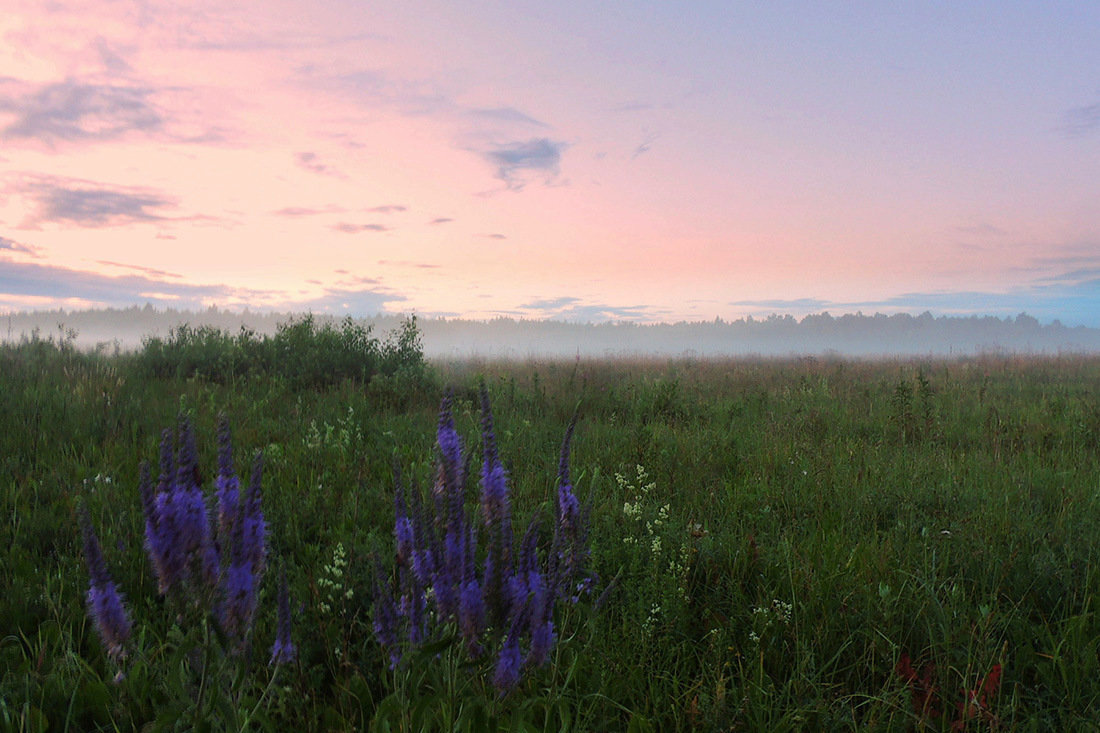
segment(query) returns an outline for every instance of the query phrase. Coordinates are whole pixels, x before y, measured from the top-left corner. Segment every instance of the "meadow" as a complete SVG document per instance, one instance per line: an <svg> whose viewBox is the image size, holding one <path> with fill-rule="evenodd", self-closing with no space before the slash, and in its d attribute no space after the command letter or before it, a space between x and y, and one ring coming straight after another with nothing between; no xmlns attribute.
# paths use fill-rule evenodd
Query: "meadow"
<svg viewBox="0 0 1100 733"><path fill-rule="evenodd" d="M413 322L385 341L353 328L299 323L270 338L186 330L134 354L83 353L62 338L36 338L0 348L0 730L574 730L579 731L1088 730L1100 719L1100 625L1095 606L1100 583L1100 358L991 356L964 360L720 359L425 362ZM576 416L568 467L585 525L591 587L554 607L555 642L547 660L502 689L495 654L471 654L458 629L442 625L394 662L377 633L381 597L400 575L402 547L395 547L395 486L428 499L448 450L437 446L442 398L468 453L465 486L474 517L484 436L482 393L491 404L495 441L509 484L517 544L530 516L541 516L538 562L548 562L563 437ZM254 451L262 451L267 560L247 638L236 643L202 606L161 592L143 540L142 461L157 465L163 429L175 429L183 416L194 429L198 480L213 512L215 477L224 476L218 421L228 420L243 491ZM83 511L133 623L122 652L111 654L86 607L89 577ZM295 654L269 660L287 608Z"/></svg>

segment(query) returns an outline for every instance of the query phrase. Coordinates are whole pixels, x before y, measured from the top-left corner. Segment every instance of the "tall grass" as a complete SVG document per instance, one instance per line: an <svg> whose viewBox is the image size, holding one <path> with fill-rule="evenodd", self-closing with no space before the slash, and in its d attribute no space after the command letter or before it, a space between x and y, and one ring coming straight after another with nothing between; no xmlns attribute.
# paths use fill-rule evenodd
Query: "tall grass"
<svg viewBox="0 0 1100 733"><path fill-rule="evenodd" d="M430 703L485 710L467 729L676 730L1085 730L1100 718L1100 625L1094 608L1100 585L1100 359L993 357L961 361L723 360L436 363L424 368L425 379L373 387L356 379L322 383L259 371L222 380L148 369L137 360L81 354L59 342L40 339L0 350L0 542L7 548L0 579L0 729L135 729L158 717L164 698L142 701L137 670L118 683L82 607L86 587L75 506L86 503L115 577L142 620L145 650L166 649L176 631L164 615L142 550L138 465L156 452L160 429L185 410L199 435L214 436L219 412L233 421L235 445L266 452L264 511L285 562L299 656L254 719L256 727L338 729L432 725L420 698L393 694L423 679L436 687ZM372 635L372 557L393 557L394 464L412 484L432 484L438 400L449 384L456 431L476 443L481 380L490 392L500 455L512 480L514 512L550 516L560 439L579 405L571 462L578 497L590 496L592 564L608 596L599 611L564 610L554 659L502 699L491 690L457 686L464 670L439 666L437 653L394 671ZM267 584L255 633L273 638L275 586ZM240 690L252 701L266 682L259 665ZM200 441L200 466L217 465L211 441Z"/></svg>

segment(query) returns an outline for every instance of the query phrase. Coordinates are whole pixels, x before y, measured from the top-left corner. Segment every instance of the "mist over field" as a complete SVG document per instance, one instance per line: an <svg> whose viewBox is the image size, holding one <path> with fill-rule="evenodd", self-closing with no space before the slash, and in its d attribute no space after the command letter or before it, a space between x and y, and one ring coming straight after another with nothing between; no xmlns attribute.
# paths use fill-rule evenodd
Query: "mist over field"
<svg viewBox="0 0 1100 733"><path fill-rule="evenodd" d="M596 357L835 356L862 358L901 356L961 357L984 353L1041 354L1100 352L1100 329L1042 322L1024 313L1007 318L938 316L926 312L919 314L814 314L798 319L790 315L728 321L685 322L670 324L641 324L630 322L580 323L563 321L498 318L487 321L417 317L425 357L432 359L503 359ZM79 349L133 350L141 346L143 337L166 337L178 326L211 327L233 334L245 328L261 335L274 334L279 324L299 318L304 314L209 309L200 311L158 310L148 306L122 309L23 312L0 316L0 339L11 342L30 337L35 331L42 337L70 338ZM383 337L398 327L404 316L386 315L354 320L371 328L375 336ZM339 321L335 316L315 315L319 323Z"/></svg>

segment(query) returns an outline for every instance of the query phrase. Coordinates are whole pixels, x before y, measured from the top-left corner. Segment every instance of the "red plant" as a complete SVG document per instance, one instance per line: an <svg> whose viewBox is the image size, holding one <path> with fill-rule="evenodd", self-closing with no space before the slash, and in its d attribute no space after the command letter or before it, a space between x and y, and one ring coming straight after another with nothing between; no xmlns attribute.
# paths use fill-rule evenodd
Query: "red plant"
<svg viewBox="0 0 1100 733"><path fill-rule="evenodd" d="M1000 688L1002 671L1001 664L995 664L985 676L979 679L975 689L961 689L964 700L956 704L958 715L951 725L952 731L964 731L972 720L988 726L991 731L1000 727L1000 721L993 711L993 704ZM938 688L935 683L935 666L931 663L924 664L919 675L914 668L909 655L903 651L895 667L896 674L908 686L913 711L922 723L941 716Z"/></svg>
<svg viewBox="0 0 1100 733"><path fill-rule="evenodd" d="M922 719L939 717L941 713L938 705L937 690L933 680L934 674L934 665L930 663L924 665L921 676L913 669L909 655L903 651L895 668L896 673L909 686L912 707L915 714Z"/></svg>
<svg viewBox="0 0 1100 733"><path fill-rule="evenodd" d="M975 719L989 723L991 729L997 726L999 721L991 709L991 701L999 691L1002 669L1000 664L994 664L990 671L973 690L963 690L965 698L964 702L958 703L959 716L952 726L953 730L965 730L968 721Z"/></svg>

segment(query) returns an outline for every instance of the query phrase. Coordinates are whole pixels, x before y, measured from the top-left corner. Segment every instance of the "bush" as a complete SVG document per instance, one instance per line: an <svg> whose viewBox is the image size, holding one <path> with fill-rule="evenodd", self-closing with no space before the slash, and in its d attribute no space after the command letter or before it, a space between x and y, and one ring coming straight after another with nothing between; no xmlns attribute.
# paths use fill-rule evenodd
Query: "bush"
<svg viewBox="0 0 1100 733"><path fill-rule="evenodd" d="M348 317L336 325L329 322L319 323L311 313L279 325L274 336L259 335L245 327L235 336L212 326L193 327L186 324L172 330L167 338L147 337L136 359L137 369L145 375L161 378L197 378L219 383L228 383L240 378L278 376L294 388L327 387L348 380L364 386L380 374L406 385L419 385L424 378L426 367L415 316L406 319L383 343L371 335L371 327L362 325Z"/></svg>

